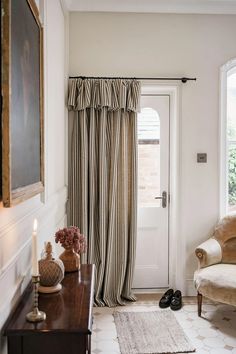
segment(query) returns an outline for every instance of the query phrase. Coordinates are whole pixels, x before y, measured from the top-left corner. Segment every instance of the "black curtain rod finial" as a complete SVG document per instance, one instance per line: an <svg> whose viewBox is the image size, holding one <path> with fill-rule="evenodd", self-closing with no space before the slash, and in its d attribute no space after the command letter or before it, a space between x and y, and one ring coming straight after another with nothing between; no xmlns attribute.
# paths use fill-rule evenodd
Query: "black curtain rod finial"
<svg viewBox="0 0 236 354"><path fill-rule="evenodd" d="M190 78L182 77L181 79L182 83L185 83L190 80L192 81L196 81L198 79L196 78Z"/></svg>

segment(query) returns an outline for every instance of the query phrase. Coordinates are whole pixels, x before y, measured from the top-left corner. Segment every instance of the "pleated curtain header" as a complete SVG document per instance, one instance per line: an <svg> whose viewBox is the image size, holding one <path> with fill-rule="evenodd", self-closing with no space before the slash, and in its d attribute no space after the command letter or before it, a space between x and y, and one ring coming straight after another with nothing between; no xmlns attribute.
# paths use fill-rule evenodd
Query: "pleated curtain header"
<svg viewBox="0 0 236 354"><path fill-rule="evenodd" d="M105 107L112 111L120 110L138 112L139 108L140 99L141 85L140 81L133 79L85 79L80 78L76 79L70 79L69 86L68 109L78 111L88 108L101 109Z"/></svg>

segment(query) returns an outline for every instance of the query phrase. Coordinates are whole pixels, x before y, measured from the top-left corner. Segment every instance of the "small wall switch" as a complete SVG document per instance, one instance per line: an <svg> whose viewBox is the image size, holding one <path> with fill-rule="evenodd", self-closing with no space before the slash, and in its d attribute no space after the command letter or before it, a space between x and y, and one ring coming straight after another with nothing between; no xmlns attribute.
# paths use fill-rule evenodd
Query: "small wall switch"
<svg viewBox="0 0 236 354"><path fill-rule="evenodd" d="M206 163L207 161L207 153L197 153L197 162L200 163Z"/></svg>

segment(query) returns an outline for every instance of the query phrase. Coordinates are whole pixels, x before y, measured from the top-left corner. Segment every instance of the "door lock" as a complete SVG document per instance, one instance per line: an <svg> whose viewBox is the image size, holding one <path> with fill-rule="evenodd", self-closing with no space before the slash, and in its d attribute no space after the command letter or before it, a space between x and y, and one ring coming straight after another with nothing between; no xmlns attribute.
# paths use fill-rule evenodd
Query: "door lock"
<svg viewBox="0 0 236 354"><path fill-rule="evenodd" d="M155 199L161 199L162 201L162 207L165 208L167 207L167 193L168 192L164 191L162 192L162 196L155 197Z"/></svg>

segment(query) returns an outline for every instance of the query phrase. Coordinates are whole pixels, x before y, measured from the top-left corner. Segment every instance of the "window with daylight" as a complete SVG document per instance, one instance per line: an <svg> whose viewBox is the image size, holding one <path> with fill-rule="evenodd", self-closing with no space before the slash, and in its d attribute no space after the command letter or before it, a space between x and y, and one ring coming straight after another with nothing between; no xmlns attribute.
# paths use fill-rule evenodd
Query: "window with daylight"
<svg viewBox="0 0 236 354"><path fill-rule="evenodd" d="M157 112L151 108L146 107L142 109L138 116L138 199L139 205L146 206L160 206L160 201L155 199L156 196L160 195L160 121L159 116Z"/></svg>
<svg viewBox="0 0 236 354"><path fill-rule="evenodd" d="M231 212L236 212L236 67L235 67L229 71L227 75L227 145L226 143L227 149L227 160L228 198L228 212L233 213Z"/></svg>

